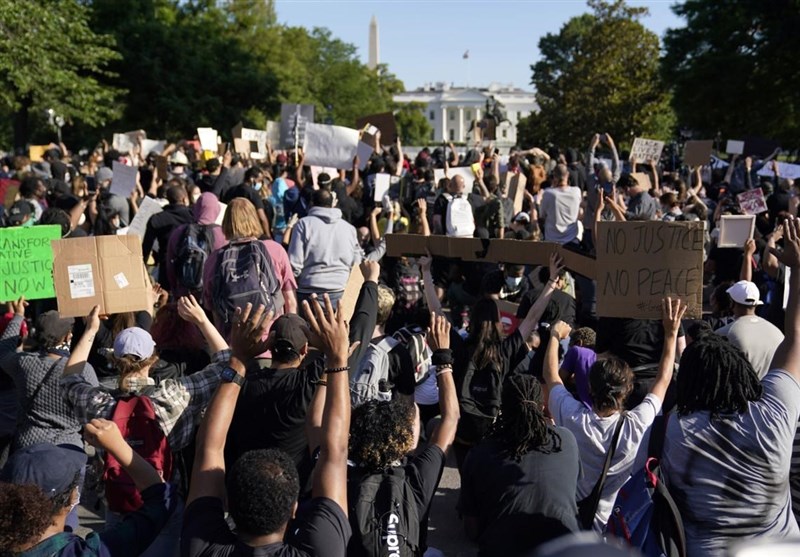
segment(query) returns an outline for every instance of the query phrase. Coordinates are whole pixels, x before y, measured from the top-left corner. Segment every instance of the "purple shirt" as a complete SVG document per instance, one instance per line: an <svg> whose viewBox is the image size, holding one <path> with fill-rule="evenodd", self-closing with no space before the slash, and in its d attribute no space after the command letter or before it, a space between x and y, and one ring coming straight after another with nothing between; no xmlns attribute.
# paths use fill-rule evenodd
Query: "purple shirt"
<svg viewBox="0 0 800 557"><path fill-rule="evenodd" d="M598 357L592 349L577 346L573 346L568 350L561 367L574 375L578 397L590 410L592 407L592 401L589 384L589 372Z"/></svg>

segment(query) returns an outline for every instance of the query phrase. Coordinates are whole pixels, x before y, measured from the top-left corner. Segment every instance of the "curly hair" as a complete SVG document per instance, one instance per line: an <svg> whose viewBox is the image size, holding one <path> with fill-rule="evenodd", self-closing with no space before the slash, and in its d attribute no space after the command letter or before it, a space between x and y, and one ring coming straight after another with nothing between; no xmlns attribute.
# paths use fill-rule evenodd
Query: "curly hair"
<svg viewBox="0 0 800 557"><path fill-rule="evenodd" d="M50 498L36 485L19 485L0 481L0 556L4 557L14 555L19 548L25 544L35 541L50 525L57 514L72 505L72 495L79 483L79 474L73 481L66 490Z"/></svg>
<svg viewBox="0 0 800 557"><path fill-rule="evenodd" d="M633 390L634 375L629 365L622 359L614 357L596 361L590 370L589 375L590 394L594 403L595 413L602 414L610 410L617 411L622 409L627 398Z"/></svg>
<svg viewBox="0 0 800 557"><path fill-rule="evenodd" d="M530 375L512 375L504 383L501 398L501 412L489 435L502 443L509 456L517 461L533 449L546 453L561 452L561 436L548 426L548 421L544 413L541 384L539 380Z"/></svg>
<svg viewBox="0 0 800 557"><path fill-rule="evenodd" d="M406 455L413 447L413 427L415 414L413 405L403 399L396 399L389 401L371 400L352 410L349 444L349 457L360 466L371 471L380 471Z"/></svg>
<svg viewBox="0 0 800 557"><path fill-rule="evenodd" d="M276 533L287 524L291 517L294 504L297 500L300 488L299 478L295 463L285 452L275 448L245 452L236 462L226 477L229 511L240 532L253 536L258 536Z"/></svg>
<svg viewBox="0 0 800 557"><path fill-rule="evenodd" d="M721 414L742 413L747 411L749 402L759 401L763 392L763 388L753 367L739 348L730 343L727 339L715 334L706 334L692 342L683 352L680 363L680 372L677 379L677 410L680 415L686 415L696 411L709 411L713 417Z"/></svg>
<svg viewBox="0 0 800 557"><path fill-rule="evenodd" d="M588 327L581 327L572 331L571 336L570 334L572 344L575 345L594 350L596 342L596 332L592 329Z"/></svg>

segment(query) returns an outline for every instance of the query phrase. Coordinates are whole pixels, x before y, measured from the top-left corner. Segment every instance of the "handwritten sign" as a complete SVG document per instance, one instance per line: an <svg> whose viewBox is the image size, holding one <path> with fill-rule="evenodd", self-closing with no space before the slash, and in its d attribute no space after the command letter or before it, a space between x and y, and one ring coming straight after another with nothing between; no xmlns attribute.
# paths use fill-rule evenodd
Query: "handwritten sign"
<svg viewBox="0 0 800 557"><path fill-rule="evenodd" d="M738 203L744 212L748 215L756 215L768 211L763 192L759 187L739 194L737 196Z"/></svg>
<svg viewBox="0 0 800 557"><path fill-rule="evenodd" d="M661 315L661 300L667 296L678 297L688 304L686 318L701 318L702 311L704 222L667 223L663 222L599 222L598 229L596 269L597 285L597 312L599 316L647 319L659 319Z"/></svg>
<svg viewBox="0 0 800 557"><path fill-rule="evenodd" d="M8 301L17 300L21 295L30 300L56 297L52 274L53 264L53 252L51 248L51 240L61 239L61 225L41 226L0 228L0 301Z"/></svg>
<svg viewBox="0 0 800 557"><path fill-rule="evenodd" d="M635 138L631 148L630 159L638 161L638 162L659 161L664 147L664 142L656 140L641 138Z"/></svg>

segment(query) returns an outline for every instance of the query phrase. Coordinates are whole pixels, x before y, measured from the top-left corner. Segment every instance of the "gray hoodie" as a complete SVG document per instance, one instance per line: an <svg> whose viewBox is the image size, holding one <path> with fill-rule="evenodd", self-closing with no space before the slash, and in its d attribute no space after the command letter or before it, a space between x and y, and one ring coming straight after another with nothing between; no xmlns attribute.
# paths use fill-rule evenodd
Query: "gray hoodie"
<svg viewBox="0 0 800 557"><path fill-rule="evenodd" d="M288 251L290 263L298 284L298 292L313 293L335 292L344 290L353 266L360 263L363 258L363 252L359 246L355 227L343 220L341 210L336 208L312 207L307 216L299 220L294 227Z"/></svg>

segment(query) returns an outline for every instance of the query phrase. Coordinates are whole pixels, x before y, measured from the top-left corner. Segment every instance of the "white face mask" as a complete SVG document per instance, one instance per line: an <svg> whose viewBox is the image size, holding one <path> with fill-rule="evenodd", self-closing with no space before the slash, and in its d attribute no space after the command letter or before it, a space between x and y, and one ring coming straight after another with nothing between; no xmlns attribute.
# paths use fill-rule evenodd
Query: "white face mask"
<svg viewBox="0 0 800 557"><path fill-rule="evenodd" d="M522 281L522 277L506 277L505 282L506 282L506 286L510 289L518 289Z"/></svg>
<svg viewBox="0 0 800 557"><path fill-rule="evenodd" d="M258 182L253 184L253 188L255 191L259 191L262 188L263 184L262 182Z"/></svg>
<svg viewBox="0 0 800 557"><path fill-rule="evenodd" d="M82 213L80 216L78 223L78 226L80 226L84 225L86 221L86 217L85 213Z"/></svg>

